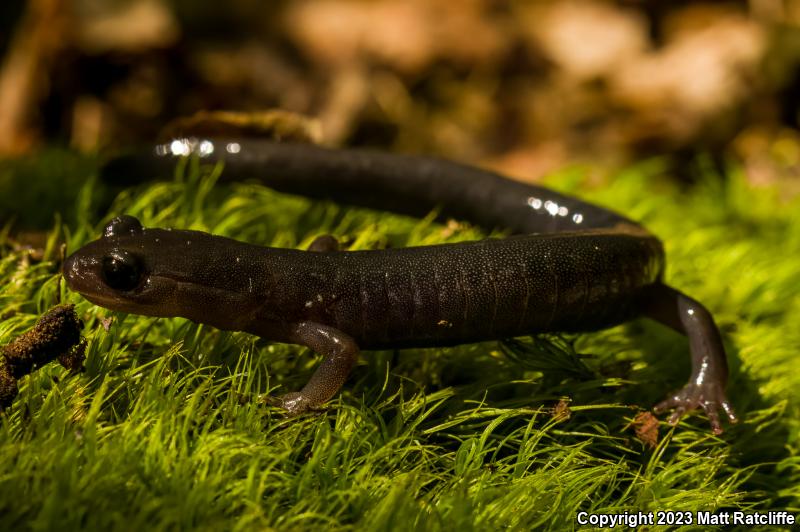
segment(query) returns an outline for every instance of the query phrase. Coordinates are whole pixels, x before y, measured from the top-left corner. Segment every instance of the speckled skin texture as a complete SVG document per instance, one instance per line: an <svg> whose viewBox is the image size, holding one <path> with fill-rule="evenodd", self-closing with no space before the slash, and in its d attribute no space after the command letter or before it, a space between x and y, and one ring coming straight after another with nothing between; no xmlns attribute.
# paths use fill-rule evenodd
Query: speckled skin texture
<svg viewBox="0 0 800 532"><path fill-rule="evenodd" d="M68 259L65 268L70 285L98 304L130 312L161 316L179 315L226 330L242 330L277 340L287 341L286 325L310 320L349 334L363 348L449 345L549 331L592 330L619 323L639 314L637 296L657 279L661 269L661 254L657 240L599 232L573 235L524 236L445 245L370 251L303 251L252 246L221 237L190 231L143 229L138 233L103 238L90 244ZM147 280L123 300L110 302L81 284L84 278L91 284L102 278L101 263L94 257L103 257L110 247L141 257Z"/></svg>
<svg viewBox="0 0 800 532"><path fill-rule="evenodd" d="M664 260L661 243L637 224L611 211L539 187L512 181L492 173L446 161L361 151L334 151L312 146L237 140L205 140L162 145L152 154L117 159L106 167L105 176L130 181L132 177L165 175L174 163L171 154L193 152L208 159L225 158L224 179L258 178L275 189L421 215L438 206L443 216L460 216L487 228L505 227L519 234L513 237L445 245L372 251L339 251L331 238L319 240L308 251L264 248L198 232L141 228L137 220L124 216L110 223L102 238L77 251L65 262L64 273L69 286L97 304L121 311L157 316L181 316L223 329L242 330L278 341L304 344L325 355L323 363L303 390L283 397L281 404L295 414L320 405L338 391L358 357L358 348L373 348L448 345L552 331L594 331L644 314L690 336L694 372L686 388L660 405L676 409L677 415L700 406L709 413L714 431L721 431L716 409L723 408L734 418L724 391L728 368L713 318L699 303L661 284ZM120 289L118 278L106 272L110 263L130 281Z"/></svg>

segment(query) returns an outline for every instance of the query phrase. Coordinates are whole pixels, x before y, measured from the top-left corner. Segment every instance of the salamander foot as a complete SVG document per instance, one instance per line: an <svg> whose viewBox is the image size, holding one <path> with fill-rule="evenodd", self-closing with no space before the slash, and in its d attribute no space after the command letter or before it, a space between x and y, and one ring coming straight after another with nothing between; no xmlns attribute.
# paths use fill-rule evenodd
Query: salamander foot
<svg viewBox="0 0 800 532"><path fill-rule="evenodd" d="M315 405L305 396L300 392L291 392L278 397L270 396L263 399L266 404L284 409L287 415L291 417L303 414L308 412L324 410L322 407Z"/></svg>
<svg viewBox="0 0 800 532"><path fill-rule="evenodd" d="M714 434L719 434L723 432L720 422L719 409L723 409L732 423L737 422L737 418L725 392L728 373L727 359L718 328L710 313L702 304L670 287L657 283L645 293L643 311L646 316L685 334L688 338L691 356L692 370L689 381L682 389L655 406L654 410L659 413L669 409L675 409L668 419L669 424L675 425L684 413L701 407L708 416Z"/></svg>
<svg viewBox="0 0 800 532"><path fill-rule="evenodd" d="M657 413L662 413L670 409L674 409L667 422L672 425L676 425L684 413L700 408L705 412L709 419L713 433L719 436L723 431L720 421L719 410L723 409L731 423L737 423L738 419L730 402L725 393L724 386L719 383L711 382L698 383L690 382L680 390L670 397L655 405L653 410Z"/></svg>

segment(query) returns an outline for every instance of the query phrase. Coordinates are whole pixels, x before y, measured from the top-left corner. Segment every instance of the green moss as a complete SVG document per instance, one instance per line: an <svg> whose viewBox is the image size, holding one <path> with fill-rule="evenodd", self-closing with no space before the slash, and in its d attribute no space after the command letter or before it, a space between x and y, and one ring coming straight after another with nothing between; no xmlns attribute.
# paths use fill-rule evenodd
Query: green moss
<svg viewBox="0 0 800 532"><path fill-rule="evenodd" d="M226 333L178 319L159 319L116 314L94 306L58 285L55 262L33 263L0 241L0 346L25 330L58 298L77 305L89 341L85 374L73 375L53 364L20 380L20 395L0 423L0 514L7 529L240 529L486 530L574 527L576 511L800 509L800 408L798 358L800 339L800 211L797 204L779 200L771 191L750 188L736 171L725 182L711 174L703 186L681 193L660 177L658 164L635 167L601 189L584 191L574 170L552 179L553 186L582 194L638 218L665 240L669 258L668 281L708 304L719 321L734 370L728 390L744 421L713 438L702 415L687 417L675 430L663 425L661 445L653 451L637 440L629 424L636 414L685 381L689 363L685 339L645 320L597 333L507 350L494 343L439 349L365 353L345 389L324 414L288 419L259 400L263 394L298 389L319 361L310 351L293 346L271 345L241 333ZM70 251L98 235L103 221L123 212L139 216L146 225L202 229L261 244L304 247L320 232L348 238L355 248L413 245L475 238L481 234L468 226L445 230L433 223L281 195L255 185L220 187L190 168L189 177L122 193L102 220L83 208L94 200L91 187L59 208L72 212L51 236L66 236ZM8 165L4 177L9 187L29 174ZM551 409L562 398L570 398L570 415L553 415ZM114 318L107 331L100 320Z"/></svg>

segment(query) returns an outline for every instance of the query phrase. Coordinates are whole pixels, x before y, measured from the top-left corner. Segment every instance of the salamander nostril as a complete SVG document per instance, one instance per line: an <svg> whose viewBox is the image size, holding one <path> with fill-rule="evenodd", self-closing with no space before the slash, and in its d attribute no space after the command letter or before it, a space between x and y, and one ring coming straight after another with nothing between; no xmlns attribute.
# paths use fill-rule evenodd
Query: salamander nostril
<svg viewBox="0 0 800 532"><path fill-rule="evenodd" d="M80 270L79 261L77 256L73 254L67 258L64 262L62 266L62 274L68 285L71 286L74 281L75 277L79 274Z"/></svg>

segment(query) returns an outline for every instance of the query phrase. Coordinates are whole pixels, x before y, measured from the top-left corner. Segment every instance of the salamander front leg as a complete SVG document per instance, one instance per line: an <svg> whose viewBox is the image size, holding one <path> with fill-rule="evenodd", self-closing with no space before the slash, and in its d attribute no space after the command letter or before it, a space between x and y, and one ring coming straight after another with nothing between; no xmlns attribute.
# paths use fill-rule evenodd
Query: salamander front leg
<svg viewBox="0 0 800 532"><path fill-rule="evenodd" d="M280 397L279 404L291 414L296 415L318 407L332 397L340 390L358 359L359 349L353 338L339 330L328 326L312 322L301 322L294 327L291 333L292 341L306 346L323 355L323 361L300 392L293 392Z"/></svg>
<svg viewBox="0 0 800 532"><path fill-rule="evenodd" d="M686 335L689 340L692 365L692 372L688 383L680 390L655 406L654 411L659 412L675 409L667 421L675 425L685 412L701 407L708 416L713 432L718 435L723 431L720 423L719 408L723 408L732 424L738 421L732 406L725 393L728 371L726 357L718 329L710 313L697 301L665 285L656 285L647 295L644 311L646 316Z"/></svg>

